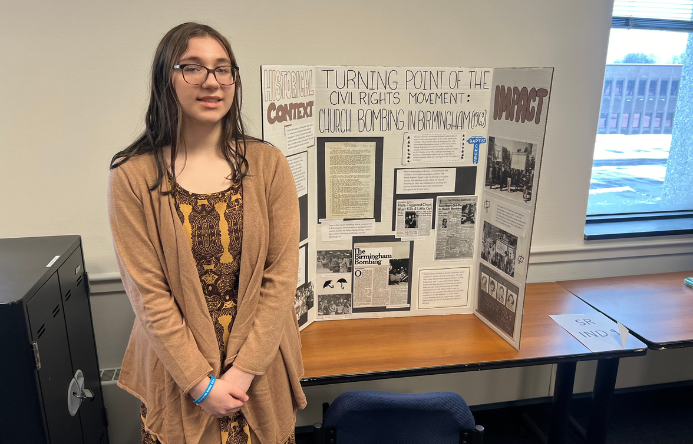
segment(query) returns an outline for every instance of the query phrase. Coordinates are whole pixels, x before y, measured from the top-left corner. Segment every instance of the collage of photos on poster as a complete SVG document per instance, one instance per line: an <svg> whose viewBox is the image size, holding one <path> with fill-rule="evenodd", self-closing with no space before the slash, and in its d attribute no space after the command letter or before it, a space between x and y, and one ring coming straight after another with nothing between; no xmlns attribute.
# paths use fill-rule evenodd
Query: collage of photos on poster
<svg viewBox="0 0 693 444"><path fill-rule="evenodd" d="M481 258L498 270L511 277L515 277L515 262L517 255L518 237L489 223L484 220L482 244Z"/></svg>
<svg viewBox="0 0 693 444"><path fill-rule="evenodd" d="M533 196L533 187L536 164L537 144L495 137L489 137L484 188L494 193L517 201L531 203Z"/></svg>
<svg viewBox="0 0 693 444"><path fill-rule="evenodd" d="M306 283L298 287L295 294L294 306L296 314L299 319L309 311L314 305L314 301L315 295L314 286L312 282L306 282Z"/></svg>
<svg viewBox="0 0 693 444"><path fill-rule="evenodd" d="M351 294L342 295L344 294L318 295L318 317L331 316L339 316L350 315L352 311Z"/></svg>
<svg viewBox="0 0 693 444"><path fill-rule="evenodd" d="M519 287L515 285L500 275L482 264L480 268L479 289L479 305L478 309L480 313L495 325L512 337L513 334L516 316L516 311L518 300Z"/></svg>

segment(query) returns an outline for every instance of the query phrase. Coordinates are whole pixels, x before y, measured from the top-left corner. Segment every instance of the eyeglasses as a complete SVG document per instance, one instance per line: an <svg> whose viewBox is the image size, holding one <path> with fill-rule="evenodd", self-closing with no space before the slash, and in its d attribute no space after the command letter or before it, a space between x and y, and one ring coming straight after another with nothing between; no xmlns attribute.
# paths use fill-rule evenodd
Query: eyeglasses
<svg viewBox="0 0 693 444"><path fill-rule="evenodd" d="M211 69L198 64L183 64L181 65L174 65L172 69L180 69L182 73L184 80L191 85L200 85L205 83L210 73L213 74L217 82L223 86L229 86L235 83L239 74L239 67L233 66L222 66Z"/></svg>

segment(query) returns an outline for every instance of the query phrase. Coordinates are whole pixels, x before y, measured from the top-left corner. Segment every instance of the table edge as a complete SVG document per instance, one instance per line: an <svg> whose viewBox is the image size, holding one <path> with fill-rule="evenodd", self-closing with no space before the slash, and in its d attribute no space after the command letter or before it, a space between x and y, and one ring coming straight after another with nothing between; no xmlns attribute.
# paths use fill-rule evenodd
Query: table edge
<svg viewBox="0 0 693 444"><path fill-rule="evenodd" d="M348 374L350 373L323 376L307 377L300 378L302 387L346 383L420 376L427 376L439 374L458 373L470 371L477 371L551 364L558 364L566 362L573 362L632 357L646 355L648 347L634 349L620 350L612 350L601 352L590 352L561 356L515 359L499 361L492 361L429 367L425 367L380 371Z"/></svg>

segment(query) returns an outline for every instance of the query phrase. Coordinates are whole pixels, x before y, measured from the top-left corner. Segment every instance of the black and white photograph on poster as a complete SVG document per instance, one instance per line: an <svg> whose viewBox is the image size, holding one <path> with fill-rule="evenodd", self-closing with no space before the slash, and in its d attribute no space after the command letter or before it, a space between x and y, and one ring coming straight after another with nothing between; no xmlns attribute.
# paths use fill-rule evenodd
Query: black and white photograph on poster
<svg viewBox="0 0 693 444"><path fill-rule="evenodd" d="M495 299L497 298L496 294L497 284L495 279L491 278L489 278L488 290L488 294Z"/></svg>
<svg viewBox="0 0 693 444"><path fill-rule="evenodd" d="M309 310L313 308L315 295L313 282L306 282L306 283L298 287L295 294L294 306L300 327L307 321L307 314Z"/></svg>
<svg viewBox="0 0 693 444"><path fill-rule="evenodd" d="M327 316L339 316L350 315L352 311L351 299L351 295L343 295L328 294L326 295L318 295L318 319Z"/></svg>
<svg viewBox="0 0 693 444"><path fill-rule="evenodd" d="M470 275L470 267L459 267L457 268L423 269L419 269L418 290L419 308L437 308L462 307L468 305L468 295Z"/></svg>
<svg viewBox="0 0 693 444"><path fill-rule="evenodd" d="M316 270L318 274L331 273L352 273L352 250L319 250L317 253Z"/></svg>
<svg viewBox="0 0 693 444"><path fill-rule="evenodd" d="M450 260L471 259L474 253L475 235L475 226L477 202L477 196L440 196L437 200L436 229L435 260Z"/></svg>
<svg viewBox="0 0 693 444"><path fill-rule="evenodd" d="M353 306L355 310L368 307L380 307L383 312L389 307L410 307L411 275L411 256L413 247L411 241L393 242L358 242L359 238L355 238L353 246L354 261L353 284Z"/></svg>
<svg viewBox="0 0 693 444"><path fill-rule="evenodd" d="M518 303L517 296L519 293L519 288L510 281L485 265L481 263L480 268L480 282L483 275L489 276L489 287L487 292L479 285L478 302L477 312L502 331L511 337L513 337L515 327L516 313L515 307ZM503 302L498 294L491 294L492 288L495 293L503 293ZM513 295L513 301L512 305L509 304L509 295Z"/></svg>
<svg viewBox="0 0 693 444"><path fill-rule="evenodd" d="M397 212L396 237L413 238L417 238L430 236L433 210L433 199L413 199L411 200L403 200L397 201Z"/></svg>
<svg viewBox="0 0 693 444"><path fill-rule="evenodd" d="M507 296L506 307L511 311L515 312L516 305L517 299L517 295L511 291L507 291Z"/></svg>
<svg viewBox="0 0 693 444"><path fill-rule="evenodd" d="M489 137L484 187L494 193L522 202L531 202L533 195L533 184L536 165L537 146L536 144L495 137Z"/></svg>
<svg viewBox="0 0 693 444"><path fill-rule="evenodd" d="M482 290L488 293L489 289L488 291L489 276L483 273L482 273L480 281L480 285Z"/></svg>
<svg viewBox="0 0 693 444"><path fill-rule="evenodd" d="M390 259L389 275L388 284L391 285L408 285L409 281L410 260L408 259Z"/></svg>
<svg viewBox="0 0 693 444"><path fill-rule="evenodd" d="M317 291L319 295L326 294L351 294L352 273L331 273L327 274L318 275L317 281L318 285Z"/></svg>
<svg viewBox="0 0 693 444"><path fill-rule="evenodd" d="M518 237L507 232L485 221L484 222L481 258L500 271L514 278L515 268L515 260L517 256L517 251Z"/></svg>
<svg viewBox="0 0 693 444"><path fill-rule="evenodd" d="M498 284L497 293L496 297L499 303L504 304L506 303L506 287L501 284Z"/></svg>

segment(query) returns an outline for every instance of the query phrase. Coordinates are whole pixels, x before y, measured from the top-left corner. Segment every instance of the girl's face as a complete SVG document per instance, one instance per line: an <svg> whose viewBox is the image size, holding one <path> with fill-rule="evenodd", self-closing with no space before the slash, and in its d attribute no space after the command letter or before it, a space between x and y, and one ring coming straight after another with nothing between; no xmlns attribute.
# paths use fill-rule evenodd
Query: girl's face
<svg viewBox="0 0 693 444"><path fill-rule="evenodd" d="M203 124L217 124L229 112L234 98L235 90L235 83L229 86L223 86L218 83L214 75L210 73L204 82L198 85L194 85L185 81L181 69L174 69L172 83L184 115L190 121ZM194 37L189 40L187 50L176 64L197 64L214 70L219 67L232 65L230 59L224 47L215 39L211 37Z"/></svg>

